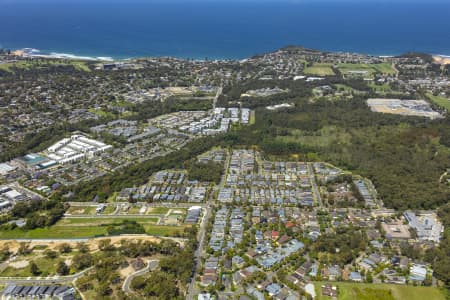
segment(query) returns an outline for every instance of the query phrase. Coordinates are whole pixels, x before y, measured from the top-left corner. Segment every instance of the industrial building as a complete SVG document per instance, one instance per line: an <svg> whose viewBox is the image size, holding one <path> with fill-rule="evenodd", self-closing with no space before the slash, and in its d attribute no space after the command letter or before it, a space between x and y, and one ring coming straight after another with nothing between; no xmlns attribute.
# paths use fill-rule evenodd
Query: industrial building
<svg viewBox="0 0 450 300"><path fill-rule="evenodd" d="M47 149L48 154L47 156L52 160L46 163L49 164L53 162L63 164L75 162L85 158L92 157L96 154L107 151L113 147L103 143L86 137L82 135L73 135L69 138L66 138L56 143Z"/></svg>
<svg viewBox="0 0 450 300"><path fill-rule="evenodd" d="M413 212L408 211L403 214L405 218L408 222L410 227L415 228L417 235L418 240L428 240L433 242L438 243L441 237L442 231L443 233L444 228L440 221L439 221L434 213L425 213L418 216Z"/></svg>
<svg viewBox="0 0 450 300"><path fill-rule="evenodd" d="M185 223L190 224L196 224L198 221L200 217L202 208L199 206L191 206L187 211L187 215L185 221Z"/></svg>

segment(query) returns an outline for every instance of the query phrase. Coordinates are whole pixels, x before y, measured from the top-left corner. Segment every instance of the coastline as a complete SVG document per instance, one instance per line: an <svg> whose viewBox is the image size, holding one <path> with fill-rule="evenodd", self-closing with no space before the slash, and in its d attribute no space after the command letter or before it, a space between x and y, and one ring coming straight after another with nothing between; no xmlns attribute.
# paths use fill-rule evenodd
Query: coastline
<svg viewBox="0 0 450 300"><path fill-rule="evenodd" d="M82 60L87 61L101 61L105 62L112 61L124 61L142 58L156 58L167 57L179 59L192 59L196 61L204 61L206 58L199 58L183 57L168 55L150 55L125 57L103 56L91 56L79 54L56 52L48 52L33 48L24 48L20 49L15 49L10 51L18 56L54 59ZM351 52L347 51L335 51L315 49L316 50L326 52L352 53L383 58L395 57L410 52L408 50L401 53L391 54L377 54L365 53L354 51ZM450 55L441 54L424 53L431 55L438 64L450 64ZM211 56L210 60L240 60L247 59L251 56L239 58L235 57L212 58ZM284 47L280 47L280 48L272 51L276 51ZM260 54L269 53L270 52L264 52Z"/></svg>

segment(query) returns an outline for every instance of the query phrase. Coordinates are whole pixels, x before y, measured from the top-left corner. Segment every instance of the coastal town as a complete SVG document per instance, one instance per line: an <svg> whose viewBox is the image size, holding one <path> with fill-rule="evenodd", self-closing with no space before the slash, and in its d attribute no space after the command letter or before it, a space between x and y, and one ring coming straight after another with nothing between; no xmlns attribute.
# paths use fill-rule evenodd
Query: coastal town
<svg viewBox="0 0 450 300"><path fill-rule="evenodd" d="M289 299L348 299L343 296L365 294L370 299L403 299L407 294L430 295L429 299L445 299L446 266L437 259L446 258L448 222L446 200L450 194L448 111L450 107L450 66L443 58L414 52L394 57L326 52L298 47L290 47L242 60L188 60L166 57L133 59L125 61L86 61L37 56L26 50L0 52L0 278L1 299ZM399 143L398 148L379 149Z"/></svg>

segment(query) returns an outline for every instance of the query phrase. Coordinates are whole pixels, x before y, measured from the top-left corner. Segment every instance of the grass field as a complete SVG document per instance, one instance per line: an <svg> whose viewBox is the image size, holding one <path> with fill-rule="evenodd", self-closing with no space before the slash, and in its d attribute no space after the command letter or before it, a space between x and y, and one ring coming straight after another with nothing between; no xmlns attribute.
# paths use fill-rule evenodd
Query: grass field
<svg viewBox="0 0 450 300"><path fill-rule="evenodd" d="M334 86L340 91L352 92L356 94L360 94L362 95L366 93L366 92L353 89L352 87L342 84L335 84Z"/></svg>
<svg viewBox="0 0 450 300"><path fill-rule="evenodd" d="M374 83L370 83L367 85L377 92L381 92L385 93L388 92L392 92L392 90L389 84L385 84L379 85Z"/></svg>
<svg viewBox="0 0 450 300"><path fill-rule="evenodd" d="M114 114L101 109L90 108L89 111L90 112L99 116L100 117L106 117L104 118L110 117L114 117Z"/></svg>
<svg viewBox="0 0 450 300"><path fill-rule="evenodd" d="M178 235L182 233L185 227L183 226L168 226L148 225L144 225L147 234L151 235L160 236L174 236Z"/></svg>
<svg viewBox="0 0 450 300"><path fill-rule="evenodd" d="M367 76L373 76L373 74L378 73L384 74L393 75L397 72L396 71L391 65L386 63L381 63L383 64L339 64L337 67L341 73L346 74L347 74L351 71L367 71Z"/></svg>
<svg viewBox="0 0 450 300"><path fill-rule="evenodd" d="M433 94L429 93L427 93L427 96L431 101L437 105L442 107L450 111L450 99L448 99L444 97L440 96L434 96Z"/></svg>
<svg viewBox="0 0 450 300"><path fill-rule="evenodd" d="M59 221L55 226L95 226L105 224L119 223L125 220L132 220L138 222L142 224L155 224L159 219L155 217L137 217L129 216L127 217L122 217L108 218L104 217L98 218L64 218Z"/></svg>
<svg viewBox="0 0 450 300"><path fill-rule="evenodd" d="M148 209L147 213L150 214L166 214L169 210L169 208L163 207L152 207Z"/></svg>
<svg viewBox="0 0 450 300"><path fill-rule="evenodd" d="M184 228L183 226L162 226L156 225L158 218L148 217L124 217L122 218L65 218L56 223L55 225L48 228L39 228L31 230L23 230L18 228L13 230L6 230L0 231L0 239L52 239L75 238L87 238L106 235L107 233L107 226L100 226L114 223L118 223L124 220L134 220L142 224L147 234L161 236L174 236L183 232Z"/></svg>
<svg viewBox="0 0 450 300"><path fill-rule="evenodd" d="M335 84L334 86L340 91L353 91L355 90L351 87L343 84Z"/></svg>
<svg viewBox="0 0 450 300"><path fill-rule="evenodd" d="M425 299L430 300L445 300L445 296L439 289L432 287L418 287L402 285L384 284L368 284L343 282L333 283L333 284L338 286L339 293L338 300L401 300L405 299L412 300L421 300ZM332 299L330 297L322 296L320 288L323 283L319 282L315 283L317 298L315 299L324 300Z"/></svg>
<svg viewBox="0 0 450 300"><path fill-rule="evenodd" d="M369 83L368 86L372 88L373 90L379 94L402 94L402 92L397 91L393 90L389 84L381 84L381 85L373 83Z"/></svg>
<svg viewBox="0 0 450 300"><path fill-rule="evenodd" d="M98 236L105 235L107 231L107 227L93 226L58 226L56 225L49 228L39 228L31 230L13 229L15 230L6 230L0 231L0 239L50 239L73 238L86 238Z"/></svg>
<svg viewBox="0 0 450 300"><path fill-rule="evenodd" d="M256 117L255 112L253 109L250 114L249 123L249 125L251 125L255 124L256 120Z"/></svg>
<svg viewBox="0 0 450 300"><path fill-rule="evenodd" d="M25 61L17 61L19 62L9 63L4 63L0 64L0 70L2 70L8 72L13 72L12 68L24 69L28 69L30 66L30 64Z"/></svg>
<svg viewBox="0 0 450 300"><path fill-rule="evenodd" d="M335 75L335 74L331 67L332 67L332 64L314 63L313 66L309 67L305 67L304 72L305 74L321 76L330 76Z"/></svg>
<svg viewBox="0 0 450 300"><path fill-rule="evenodd" d="M95 215L96 211L96 206L73 206L69 208L66 213L73 215Z"/></svg>
<svg viewBox="0 0 450 300"><path fill-rule="evenodd" d="M36 61L32 62L24 61L19 61L10 63L0 64L0 69L9 72L14 72L14 68L21 69L28 69L31 67L41 69L47 68L53 66L73 66L77 70L87 72L91 71L85 61L81 61L71 60L67 62L63 62L54 60L47 60L45 61Z"/></svg>
<svg viewBox="0 0 450 300"><path fill-rule="evenodd" d="M116 207L114 206L109 206L111 205L105 207L105 208L101 214L104 215L112 214L115 211Z"/></svg>
<svg viewBox="0 0 450 300"><path fill-rule="evenodd" d="M96 215L96 210L97 206L71 206L67 211L68 214L76 216L79 215ZM104 215L110 214L114 212L115 210L115 206L107 206L103 211L101 214Z"/></svg>

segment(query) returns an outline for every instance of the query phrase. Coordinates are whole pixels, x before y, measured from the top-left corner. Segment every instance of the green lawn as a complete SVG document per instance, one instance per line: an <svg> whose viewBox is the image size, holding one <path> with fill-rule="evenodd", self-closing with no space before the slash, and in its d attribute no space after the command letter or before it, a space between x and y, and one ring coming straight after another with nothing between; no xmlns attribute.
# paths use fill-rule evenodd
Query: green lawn
<svg viewBox="0 0 450 300"><path fill-rule="evenodd" d="M163 207L152 207L148 210L148 214L166 214L169 210L169 208Z"/></svg>
<svg viewBox="0 0 450 300"><path fill-rule="evenodd" d="M373 83L370 83L367 85L377 92L381 92L384 93L388 92L392 92L392 90L389 84L381 84L381 85Z"/></svg>
<svg viewBox="0 0 450 300"><path fill-rule="evenodd" d="M98 218L93 217L91 218L64 218L59 221L55 226L93 226L98 225L115 223L119 223L125 220L132 220L144 224L155 224L159 219L155 217L138 217L129 216L125 217L106 218L104 217Z"/></svg>
<svg viewBox="0 0 450 300"><path fill-rule="evenodd" d="M71 63L75 68L75 69L86 72L91 72L90 68L87 66L85 62L81 61L72 61L68 64L70 65Z"/></svg>
<svg viewBox="0 0 450 300"><path fill-rule="evenodd" d="M382 63L380 64L375 64L371 65L374 66L377 71L383 74L394 75L396 74L396 71L390 64L386 63Z"/></svg>
<svg viewBox="0 0 450 300"><path fill-rule="evenodd" d="M314 63L313 66L309 67L305 67L304 72L305 74L321 76L330 76L335 75L335 74L331 67L332 67L332 64L326 64L318 63Z"/></svg>
<svg viewBox="0 0 450 300"><path fill-rule="evenodd" d="M13 72L12 68L27 69L30 67L30 64L25 61L17 61L19 62L9 63L4 63L0 64L0 70L2 70L8 72Z"/></svg>
<svg viewBox="0 0 450 300"><path fill-rule="evenodd" d="M432 287L418 287L402 285L384 284L369 284L342 282L332 283L338 286L339 293L338 300L401 300L405 299L412 300L421 300L425 299L430 300L445 300L445 296L439 289ZM320 288L323 283L321 282L316 282L315 285L316 289L317 299L322 300L328 300L332 298L323 296L322 297Z"/></svg>
<svg viewBox="0 0 450 300"><path fill-rule="evenodd" d="M147 234L151 235L160 236L174 236L178 235L182 233L185 227L181 226L168 226L148 225L144 225Z"/></svg>
<svg viewBox="0 0 450 300"><path fill-rule="evenodd" d="M90 108L89 111L90 112L95 114L99 116L100 117L106 117L104 118L110 117L114 117L114 114L110 112L106 111L105 111L101 109Z"/></svg>
<svg viewBox="0 0 450 300"><path fill-rule="evenodd" d="M111 205L107 206L106 207L102 213L100 214L105 215L111 214L115 211L116 207L114 206L109 206Z"/></svg>
<svg viewBox="0 0 450 300"><path fill-rule="evenodd" d="M87 72L91 71L87 64L83 61L79 61L71 60L67 62L63 62L59 60L47 60L45 61L36 61L32 62L24 61L20 61L9 63L4 64L0 64L0 69L9 72L14 72L13 68L22 69L28 69L32 67L35 68L42 69L47 68L53 66L68 66L72 65L76 70Z"/></svg>
<svg viewBox="0 0 450 300"><path fill-rule="evenodd" d="M429 93L427 93L427 97L434 103L439 106L440 106L450 111L450 99L444 98L446 97L438 96L434 96L433 94Z"/></svg>
<svg viewBox="0 0 450 300"><path fill-rule="evenodd" d="M107 227L93 226L56 226L56 225L49 228L39 228L31 230L13 229L15 230L4 230L0 231L0 239L49 239L72 238L86 238L93 237L106 234Z"/></svg>
<svg viewBox="0 0 450 300"><path fill-rule="evenodd" d="M394 75L396 72L394 68L389 64L385 63L381 63L383 64L339 64L338 67L339 71L344 74L348 74L351 71L367 71L367 76L371 76L376 73L386 74L390 75Z"/></svg>
<svg viewBox="0 0 450 300"><path fill-rule="evenodd" d="M77 215L95 215L96 211L96 206L71 206L67 211L68 214Z"/></svg>
<svg viewBox="0 0 450 300"><path fill-rule="evenodd" d="M251 125L255 124L256 120L256 117L255 112L253 109L250 114L249 123L249 125Z"/></svg>
<svg viewBox="0 0 450 300"><path fill-rule="evenodd" d="M105 235L107 234L107 226L100 226L115 223L119 223L125 220L134 220L142 224L149 235L166 236L173 236L182 233L184 228L183 226L162 226L156 225L158 218L152 217L120 217L118 218L65 218L61 220L54 225L48 228L39 228L31 230L25 230L17 228L13 230L4 230L0 231L0 239L49 239L72 238L87 238Z"/></svg>
<svg viewBox="0 0 450 300"><path fill-rule="evenodd" d="M353 91L355 90L351 87L343 84L335 84L334 86L340 91Z"/></svg>

